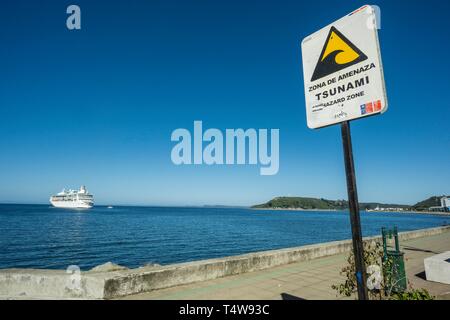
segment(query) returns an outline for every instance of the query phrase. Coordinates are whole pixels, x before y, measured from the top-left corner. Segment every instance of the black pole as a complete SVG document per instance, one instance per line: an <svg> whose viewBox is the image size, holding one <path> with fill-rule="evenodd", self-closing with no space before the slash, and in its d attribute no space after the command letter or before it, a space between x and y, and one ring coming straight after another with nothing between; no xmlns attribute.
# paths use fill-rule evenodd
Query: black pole
<svg viewBox="0 0 450 320"><path fill-rule="evenodd" d="M366 270L363 257L363 247L359 208L357 193L355 172L353 158L350 128L350 124L347 120L341 123L341 129L345 163L348 197L349 208L352 234L353 246L355 261L357 285L358 296L359 300L368 300L368 293L366 283Z"/></svg>

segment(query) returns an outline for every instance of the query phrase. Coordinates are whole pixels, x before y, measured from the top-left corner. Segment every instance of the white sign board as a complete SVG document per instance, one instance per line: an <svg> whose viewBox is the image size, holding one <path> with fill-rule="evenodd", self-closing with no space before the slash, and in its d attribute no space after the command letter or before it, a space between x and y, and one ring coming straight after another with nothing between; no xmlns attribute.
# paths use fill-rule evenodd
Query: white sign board
<svg viewBox="0 0 450 320"><path fill-rule="evenodd" d="M373 7L366 5L307 37L301 42L306 103L307 122L308 128L319 128L342 122L385 112L387 108L387 100L377 32L375 11Z"/></svg>

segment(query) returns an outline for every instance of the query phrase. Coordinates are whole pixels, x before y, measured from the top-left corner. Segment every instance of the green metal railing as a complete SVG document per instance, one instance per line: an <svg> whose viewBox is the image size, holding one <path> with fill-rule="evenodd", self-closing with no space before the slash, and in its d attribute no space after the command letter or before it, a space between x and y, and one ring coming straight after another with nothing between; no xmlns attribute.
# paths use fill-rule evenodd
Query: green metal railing
<svg viewBox="0 0 450 320"><path fill-rule="evenodd" d="M382 228L383 248L383 256L384 276L386 287L385 289L390 296L391 292L399 293L404 292L407 288L407 281L405 269L404 258L404 253L400 251L398 236L398 231L396 226L392 229L387 229L384 227ZM388 249L388 239L391 239L394 238L395 245L395 249Z"/></svg>

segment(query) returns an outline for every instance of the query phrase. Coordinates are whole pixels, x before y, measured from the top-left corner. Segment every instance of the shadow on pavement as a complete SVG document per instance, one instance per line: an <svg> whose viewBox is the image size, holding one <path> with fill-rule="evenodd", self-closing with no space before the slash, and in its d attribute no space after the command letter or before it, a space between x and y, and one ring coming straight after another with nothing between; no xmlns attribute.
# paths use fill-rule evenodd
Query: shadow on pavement
<svg viewBox="0 0 450 320"><path fill-rule="evenodd" d="M403 246L404 251L405 250L412 251L419 251L429 253L439 254L441 252L437 252L430 250L424 249L413 247L407 246Z"/></svg>
<svg viewBox="0 0 450 320"><path fill-rule="evenodd" d="M424 280L427 280L426 277L425 271L421 271L423 272L420 272L416 274L415 275L415 276Z"/></svg>
<svg viewBox="0 0 450 320"><path fill-rule="evenodd" d="M299 297L295 296L285 293L281 293L281 296L282 300L306 300L306 299Z"/></svg>

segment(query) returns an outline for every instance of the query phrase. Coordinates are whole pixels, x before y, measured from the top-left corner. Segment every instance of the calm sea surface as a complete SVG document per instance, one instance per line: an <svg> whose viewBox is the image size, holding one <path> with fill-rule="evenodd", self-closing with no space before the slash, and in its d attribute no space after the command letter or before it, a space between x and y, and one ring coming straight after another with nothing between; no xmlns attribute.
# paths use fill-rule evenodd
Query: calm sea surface
<svg viewBox="0 0 450 320"><path fill-rule="evenodd" d="M149 263L166 264L234 255L265 250L290 247L351 238L349 218L347 212L272 211L235 208L178 208L156 207L115 207L111 209L100 207L82 211L59 209L44 205L0 205L0 268L10 268L15 267L63 269L70 265L79 265L82 271L109 261L129 267L137 267ZM362 212L363 236L379 234L382 226L398 226L400 231L405 231L439 226L450 223L450 217L387 213L368 213Z"/></svg>

